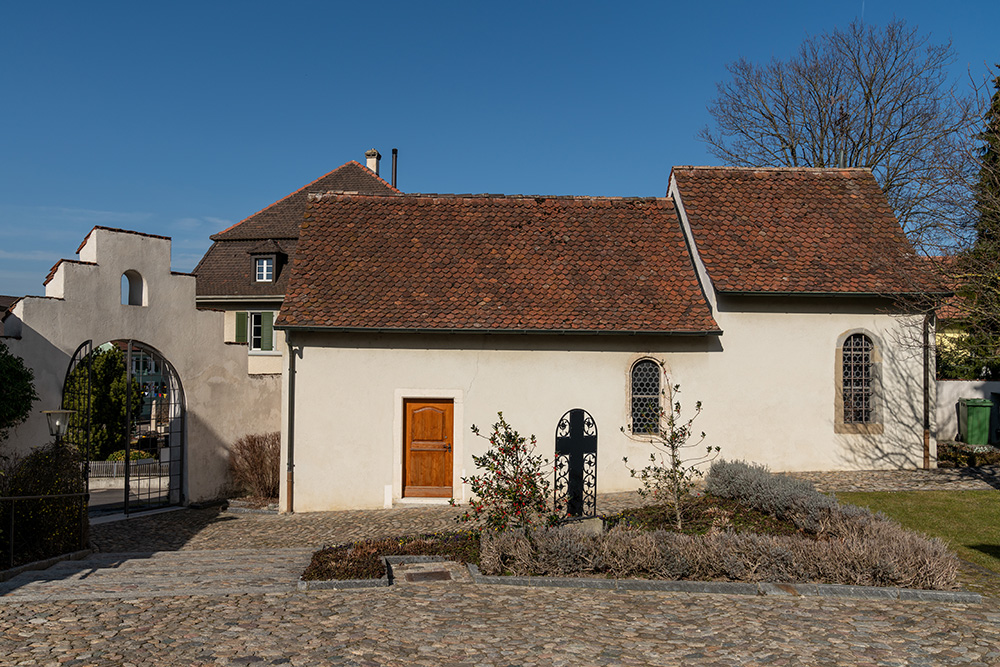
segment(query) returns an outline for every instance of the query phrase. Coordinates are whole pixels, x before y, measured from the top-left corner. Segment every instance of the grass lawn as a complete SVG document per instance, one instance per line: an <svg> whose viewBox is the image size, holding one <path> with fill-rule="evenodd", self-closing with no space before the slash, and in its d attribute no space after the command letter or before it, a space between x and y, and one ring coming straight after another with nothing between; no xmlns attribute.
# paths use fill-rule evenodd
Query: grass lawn
<svg viewBox="0 0 1000 667"><path fill-rule="evenodd" d="M1000 491L988 490L968 491L857 492L836 493L838 501L867 507L874 511L880 511L899 522L903 527L943 539L962 558L1000 573Z"/></svg>

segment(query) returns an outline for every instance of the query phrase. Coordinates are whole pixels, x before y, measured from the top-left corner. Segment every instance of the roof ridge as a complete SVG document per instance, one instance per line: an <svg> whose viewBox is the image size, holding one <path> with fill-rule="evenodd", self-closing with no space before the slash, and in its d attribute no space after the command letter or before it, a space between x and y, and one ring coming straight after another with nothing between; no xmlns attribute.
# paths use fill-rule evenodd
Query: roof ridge
<svg viewBox="0 0 1000 667"><path fill-rule="evenodd" d="M814 172L819 173L842 172L846 171L871 172L871 168L867 167L812 167L790 166L749 167L737 166L710 166L688 165L675 165L672 170L720 171L744 171L748 172L767 171Z"/></svg>
<svg viewBox="0 0 1000 667"><path fill-rule="evenodd" d="M357 161L351 160L320 176L312 181L262 208L227 228L208 237L214 241L216 237L229 232L250 219L271 207L286 200L317 182L329 176L352 163L360 165Z"/></svg>
<svg viewBox="0 0 1000 667"><path fill-rule="evenodd" d="M368 198L372 199L381 198L404 201L416 199L453 200L475 200L544 201L548 200L567 201L620 201L624 202L643 201L655 202L668 201L669 197L645 196L602 196L580 195L541 195L482 193L402 193L396 195L377 193L361 193L354 191L328 191L308 194L309 201L319 201L333 197L356 198Z"/></svg>
<svg viewBox="0 0 1000 667"><path fill-rule="evenodd" d="M398 194L404 194L400 190L370 169L367 166L360 163L355 160L351 160L342 167L353 162L353 163L366 170L370 172L372 176L380 181L389 188Z"/></svg>

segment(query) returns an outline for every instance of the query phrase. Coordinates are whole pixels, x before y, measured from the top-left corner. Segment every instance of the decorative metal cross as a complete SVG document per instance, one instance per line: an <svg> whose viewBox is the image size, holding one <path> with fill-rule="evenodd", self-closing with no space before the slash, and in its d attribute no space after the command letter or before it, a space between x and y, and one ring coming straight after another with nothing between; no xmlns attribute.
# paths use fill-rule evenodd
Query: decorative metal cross
<svg viewBox="0 0 1000 667"><path fill-rule="evenodd" d="M597 429L595 421L589 413L582 409L573 409L564 414L558 423L555 442L555 498L557 505L564 505L567 516L596 516L597 439Z"/></svg>

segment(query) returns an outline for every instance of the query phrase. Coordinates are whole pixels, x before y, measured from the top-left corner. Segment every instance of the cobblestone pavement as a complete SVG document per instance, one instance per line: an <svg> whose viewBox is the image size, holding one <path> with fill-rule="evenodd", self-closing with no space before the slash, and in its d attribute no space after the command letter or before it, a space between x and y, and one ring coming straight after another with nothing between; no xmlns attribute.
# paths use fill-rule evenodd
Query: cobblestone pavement
<svg viewBox="0 0 1000 667"><path fill-rule="evenodd" d="M993 598L977 605L825 598L791 598L487 586L456 582L407 583L385 589L297 592L281 581L305 561L311 548L368 535L391 535L453 528L453 507L419 507L382 510L277 516L224 513L218 509L184 510L94 526L93 537L102 550L134 553L100 553L79 564L63 564L11 583L0 597L0 665L442 665L447 666L548 665L1000 665L1000 603ZM846 490L859 482L827 475L816 484L829 490ZM632 493L600 498L601 511L635 503ZM871 477L889 485L880 472Z"/></svg>
<svg viewBox="0 0 1000 667"><path fill-rule="evenodd" d="M631 665L1000 665L1000 612L995 607L828 599L794 599L557 589L525 589L452 583L425 583L379 589L215 596L201 595L0 604L0 654L5 665L432 665L436 666Z"/></svg>
<svg viewBox="0 0 1000 667"><path fill-rule="evenodd" d="M816 472L790 473L795 477L813 482L817 489L824 492L883 491L952 490L1000 489L1000 466L984 466L975 468L940 468L928 470L914 469L904 470Z"/></svg>

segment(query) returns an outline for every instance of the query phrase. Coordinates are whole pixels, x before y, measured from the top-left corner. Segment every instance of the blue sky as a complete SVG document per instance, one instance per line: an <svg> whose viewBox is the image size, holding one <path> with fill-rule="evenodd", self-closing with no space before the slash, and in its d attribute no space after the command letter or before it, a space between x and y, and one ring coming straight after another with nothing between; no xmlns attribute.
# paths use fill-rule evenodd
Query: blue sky
<svg viewBox="0 0 1000 667"><path fill-rule="evenodd" d="M999 61L1000 3L907 1L631 3L567 2L465 2L179 2L7 2L0 15L0 295L43 294L42 279L59 258L73 258L77 245L95 224L172 236L174 270L190 271L210 244L208 237L349 160L364 161L364 151L375 146L383 155L383 176L389 173L391 147L399 148L398 184L406 192L469 192L663 196L672 164L716 164L695 134L710 121L706 108L728 63L742 56L761 62L791 55L805 37L847 25L855 18L882 25L896 15L940 42L952 39L958 57L953 76L985 75L987 66Z"/></svg>

